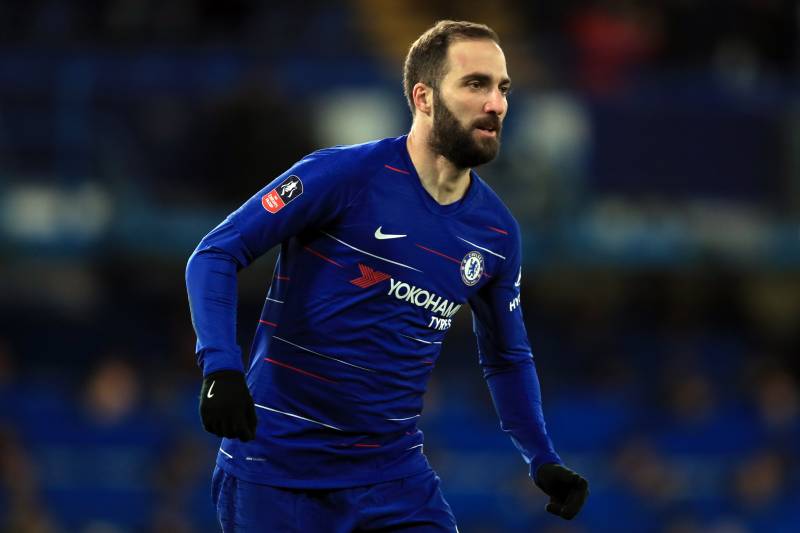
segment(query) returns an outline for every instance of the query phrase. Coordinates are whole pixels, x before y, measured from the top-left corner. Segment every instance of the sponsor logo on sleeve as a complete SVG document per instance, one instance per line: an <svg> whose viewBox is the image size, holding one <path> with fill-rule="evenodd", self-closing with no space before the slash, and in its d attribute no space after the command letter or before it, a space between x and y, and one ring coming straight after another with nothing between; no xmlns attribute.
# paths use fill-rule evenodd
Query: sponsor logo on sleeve
<svg viewBox="0 0 800 533"><path fill-rule="evenodd" d="M460 269L462 280L467 286L474 286L479 281L484 270L484 259L481 253L477 251L471 251L462 259Z"/></svg>
<svg viewBox="0 0 800 533"><path fill-rule="evenodd" d="M303 192L303 184L300 178L294 174L285 179L282 183L262 197L261 201L263 208L274 215L289 203L299 197Z"/></svg>
<svg viewBox="0 0 800 533"><path fill-rule="evenodd" d="M517 295L516 297L509 301L509 312L512 312L519 308L521 299L521 295Z"/></svg>
<svg viewBox="0 0 800 533"><path fill-rule="evenodd" d="M521 292L518 293L514 298L509 301L509 312L512 312L519 308L521 299ZM514 284L515 289L519 290L521 283L521 266L519 272L517 279Z"/></svg>

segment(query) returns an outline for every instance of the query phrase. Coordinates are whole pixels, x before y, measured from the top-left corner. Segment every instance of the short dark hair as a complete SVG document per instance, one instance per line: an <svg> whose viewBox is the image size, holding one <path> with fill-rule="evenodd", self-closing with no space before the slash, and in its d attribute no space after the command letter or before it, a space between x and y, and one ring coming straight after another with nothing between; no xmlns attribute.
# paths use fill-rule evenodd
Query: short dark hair
<svg viewBox="0 0 800 533"><path fill-rule="evenodd" d="M413 116L415 112L415 106L413 100L413 88L416 83L421 82L438 90L440 80L446 73L446 64L447 52L451 43L462 40L490 39L499 45L500 41L496 32L486 25L464 21L441 20L422 34L411 46L404 62L403 79L404 92Z"/></svg>

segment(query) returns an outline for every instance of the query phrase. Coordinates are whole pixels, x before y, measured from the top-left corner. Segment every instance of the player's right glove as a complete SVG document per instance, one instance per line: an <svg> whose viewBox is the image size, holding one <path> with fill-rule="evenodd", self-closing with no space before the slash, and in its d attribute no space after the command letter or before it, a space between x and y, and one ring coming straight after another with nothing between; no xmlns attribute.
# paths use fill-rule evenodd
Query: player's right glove
<svg viewBox="0 0 800 533"><path fill-rule="evenodd" d="M546 511L568 520L575 517L583 505L589 493L588 482L581 476L562 465L549 463L539 466L536 471L535 480L536 485L551 498L546 507Z"/></svg>
<svg viewBox="0 0 800 533"><path fill-rule="evenodd" d="M243 372L232 370L223 370L209 374L204 378L201 390L199 410L203 426L205 430L220 437L237 438L243 441L254 440L257 421L253 399L248 389Z"/></svg>

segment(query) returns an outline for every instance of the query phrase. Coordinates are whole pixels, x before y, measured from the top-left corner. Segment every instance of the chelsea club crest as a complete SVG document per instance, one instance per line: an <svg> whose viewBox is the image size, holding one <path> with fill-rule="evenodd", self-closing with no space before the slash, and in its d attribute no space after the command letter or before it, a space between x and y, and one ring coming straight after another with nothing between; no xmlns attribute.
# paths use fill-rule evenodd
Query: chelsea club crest
<svg viewBox="0 0 800 533"><path fill-rule="evenodd" d="M479 281L484 270L484 259L481 253L477 251L471 251L461 261L460 269L462 281L468 286L473 286Z"/></svg>

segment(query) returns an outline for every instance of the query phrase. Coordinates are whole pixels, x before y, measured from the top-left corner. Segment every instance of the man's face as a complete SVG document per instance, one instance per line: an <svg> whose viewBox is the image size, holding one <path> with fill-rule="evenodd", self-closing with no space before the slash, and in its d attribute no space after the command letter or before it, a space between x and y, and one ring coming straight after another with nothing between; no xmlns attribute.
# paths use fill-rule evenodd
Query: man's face
<svg viewBox="0 0 800 533"><path fill-rule="evenodd" d="M484 164L495 158L499 150L502 122L508 109L507 94L510 86L504 56L498 45L490 40L457 41L449 46L447 57L447 72L440 82L439 88L433 90L433 129L428 143L434 152L448 159L458 168L470 168Z"/></svg>

